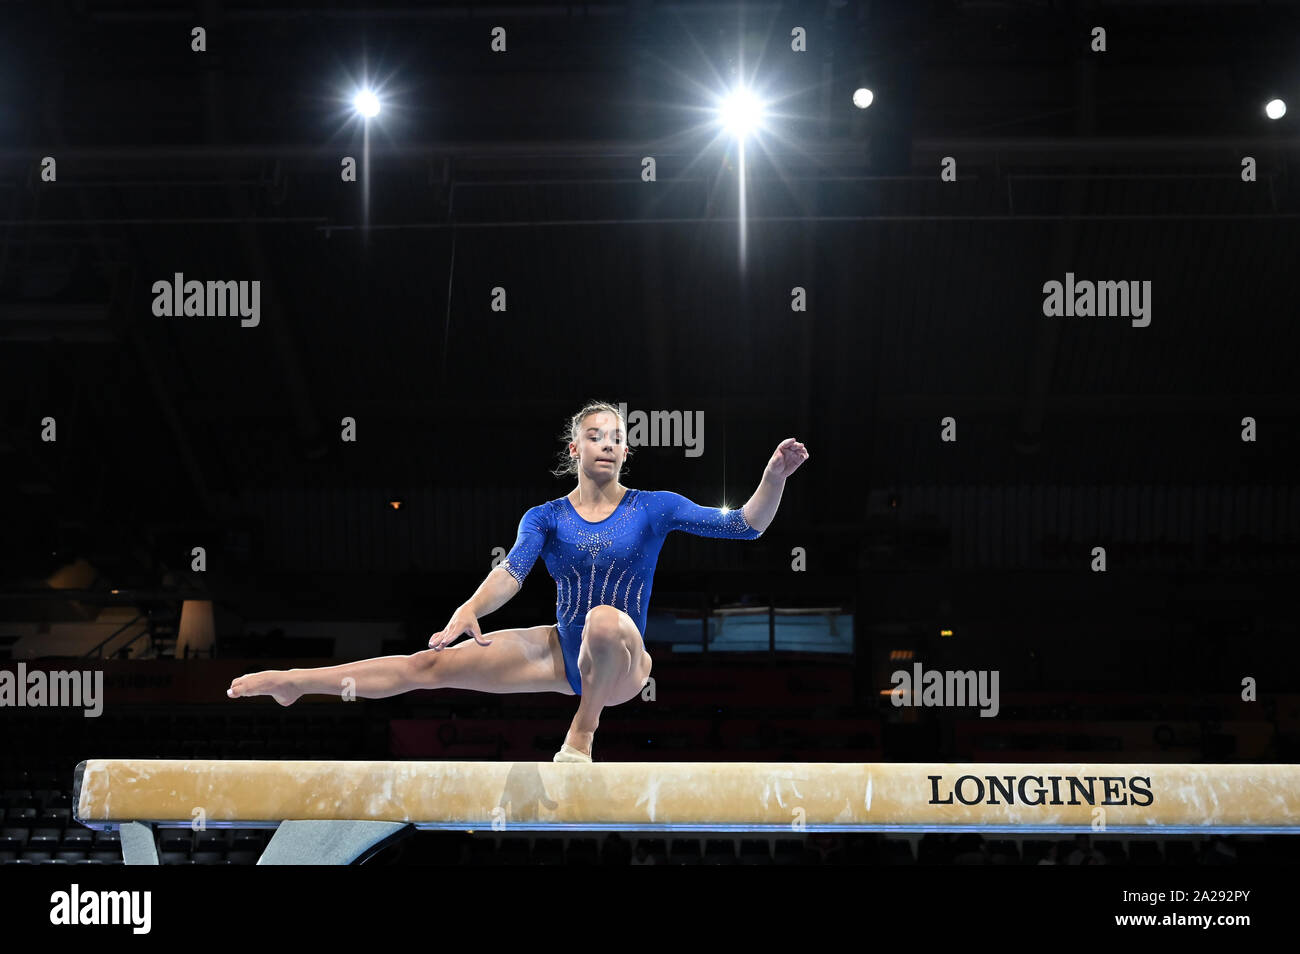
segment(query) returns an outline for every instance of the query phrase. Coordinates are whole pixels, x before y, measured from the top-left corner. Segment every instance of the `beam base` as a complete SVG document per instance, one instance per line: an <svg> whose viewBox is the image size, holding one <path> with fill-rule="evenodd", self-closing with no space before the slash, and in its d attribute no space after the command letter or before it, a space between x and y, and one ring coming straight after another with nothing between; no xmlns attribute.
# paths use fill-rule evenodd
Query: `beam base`
<svg viewBox="0 0 1300 954"><path fill-rule="evenodd" d="M159 865L159 860L154 825L134 821L124 823L119 826L119 835L124 864L129 865Z"/></svg>
<svg viewBox="0 0 1300 954"><path fill-rule="evenodd" d="M413 824L372 821L290 820L281 823L258 861L257 865L344 865L363 862L387 846L414 832Z"/></svg>

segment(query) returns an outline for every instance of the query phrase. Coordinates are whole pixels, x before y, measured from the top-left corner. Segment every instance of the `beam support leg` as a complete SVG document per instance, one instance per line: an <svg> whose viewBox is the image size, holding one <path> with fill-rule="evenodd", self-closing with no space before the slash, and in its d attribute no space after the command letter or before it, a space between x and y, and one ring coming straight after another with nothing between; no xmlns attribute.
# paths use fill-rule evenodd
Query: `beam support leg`
<svg viewBox="0 0 1300 954"><path fill-rule="evenodd" d="M342 865L362 862L381 849L410 834L415 826L405 823L370 821L306 820L287 820L280 824L257 863L261 865Z"/></svg>
<svg viewBox="0 0 1300 954"><path fill-rule="evenodd" d="M160 865L155 836L154 826L146 823L129 822L119 825L119 833L124 865Z"/></svg>

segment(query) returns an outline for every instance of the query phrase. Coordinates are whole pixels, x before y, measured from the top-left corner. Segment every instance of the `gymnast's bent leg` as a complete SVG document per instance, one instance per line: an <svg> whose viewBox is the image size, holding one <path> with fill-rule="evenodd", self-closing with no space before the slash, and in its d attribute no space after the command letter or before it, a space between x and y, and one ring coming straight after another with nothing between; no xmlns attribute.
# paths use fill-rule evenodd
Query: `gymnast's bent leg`
<svg viewBox="0 0 1300 954"><path fill-rule="evenodd" d="M273 670L244 675L233 680L226 694L232 698L267 694L286 707L305 694L341 695L348 691L361 698L385 698L416 689L458 688L497 693L553 691L573 695L565 675L557 627L552 625L503 630L485 634L493 643L484 647L471 638L440 651L431 649L410 654L379 657L340 665L307 669Z"/></svg>
<svg viewBox="0 0 1300 954"><path fill-rule="evenodd" d="M601 711L605 707L625 703L640 693L649 677L652 663L636 625L626 613L608 604L592 607L586 617L578 659L582 690L581 701L556 761L589 761Z"/></svg>

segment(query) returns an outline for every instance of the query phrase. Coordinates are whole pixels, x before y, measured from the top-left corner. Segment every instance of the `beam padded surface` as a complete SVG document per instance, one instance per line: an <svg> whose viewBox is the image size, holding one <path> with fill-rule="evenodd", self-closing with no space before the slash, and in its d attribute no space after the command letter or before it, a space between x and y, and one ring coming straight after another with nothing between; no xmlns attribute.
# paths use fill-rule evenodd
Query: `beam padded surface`
<svg viewBox="0 0 1300 954"><path fill-rule="evenodd" d="M788 830L965 830L1300 830L1300 766L1255 764L923 763L853 763L527 762L88 760L81 767L75 817L95 828L131 821L189 825L201 813L207 825L275 823L285 819L407 821L428 828Z"/></svg>

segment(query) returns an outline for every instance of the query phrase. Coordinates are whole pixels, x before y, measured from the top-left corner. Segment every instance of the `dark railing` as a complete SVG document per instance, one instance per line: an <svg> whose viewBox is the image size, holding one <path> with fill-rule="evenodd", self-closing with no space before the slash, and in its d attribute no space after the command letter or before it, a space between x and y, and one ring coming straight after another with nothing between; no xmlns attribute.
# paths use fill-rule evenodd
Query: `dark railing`
<svg viewBox="0 0 1300 954"><path fill-rule="evenodd" d="M120 634L144 618L146 614L142 612L137 614L134 618L120 627L85 654L87 658L94 656L102 658L104 647ZM124 650L134 643L141 636L149 631L147 627L118 649Z"/></svg>

